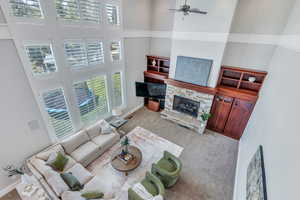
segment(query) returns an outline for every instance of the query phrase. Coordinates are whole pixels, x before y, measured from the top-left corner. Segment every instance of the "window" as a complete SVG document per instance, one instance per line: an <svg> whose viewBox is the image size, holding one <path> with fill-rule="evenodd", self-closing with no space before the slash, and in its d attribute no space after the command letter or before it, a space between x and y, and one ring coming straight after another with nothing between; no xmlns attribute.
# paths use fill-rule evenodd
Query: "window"
<svg viewBox="0 0 300 200"><path fill-rule="evenodd" d="M119 13L119 9L118 6L113 5L109 4L106 4L106 11L108 23L112 25L120 25Z"/></svg>
<svg viewBox="0 0 300 200"><path fill-rule="evenodd" d="M103 43L99 41L100 42L89 42L87 43L87 47L88 63L91 65L96 64L100 64L104 63L104 56Z"/></svg>
<svg viewBox="0 0 300 200"><path fill-rule="evenodd" d="M121 42L119 41L117 42L111 42L110 51L111 49L111 57L112 61L117 61L121 60Z"/></svg>
<svg viewBox="0 0 300 200"><path fill-rule="evenodd" d="M29 46L25 46L26 52L31 64L32 71L34 75L49 74L49 73L57 71L55 60L51 46L52 45L27 45Z"/></svg>
<svg viewBox="0 0 300 200"><path fill-rule="evenodd" d="M72 133L73 129L73 128L66 102L64 94L63 89L59 88L60 89L56 89L48 91L42 94L43 99L46 112L48 113L49 121L53 128L57 138L62 138L67 136Z"/></svg>
<svg viewBox="0 0 300 200"><path fill-rule="evenodd" d="M56 0L56 4L57 16L60 18L68 20L80 20L80 16L79 5L78 0Z"/></svg>
<svg viewBox="0 0 300 200"><path fill-rule="evenodd" d="M73 68L77 68L82 66L86 66L87 64L87 57L85 48L85 44L82 42L66 42L65 45L65 51L69 65Z"/></svg>
<svg viewBox="0 0 300 200"><path fill-rule="evenodd" d="M17 17L26 17L41 18L43 17L42 14L39 0L9 0L12 11L12 14Z"/></svg>
<svg viewBox="0 0 300 200"><path fill-rule="evenodd" d="M99 25L101 18L100 20L101 13L101 9L99 0L81 0L80 3L81 12L82 20L89 21L89 22L98 23Z"/></svg>
<svg viewBox="0 0 300 200"><path fill-rule="evenodd" d="M77 101L77 105L80 111L81 121L85 123L93 122L94 121L99 118L99 116L103 115L107 113L108 113L108 100L107 93L106 80L104 76L101 76L85 81L74 84L74 87Z"/></svg>
<svg viewBox="0 0 300 200"><path fill-rule="evenodd" d="M113 103L114 107L117 107L122 105L122 83L121 72L118 72L114 73L112 77L113 85Z"/></svg>

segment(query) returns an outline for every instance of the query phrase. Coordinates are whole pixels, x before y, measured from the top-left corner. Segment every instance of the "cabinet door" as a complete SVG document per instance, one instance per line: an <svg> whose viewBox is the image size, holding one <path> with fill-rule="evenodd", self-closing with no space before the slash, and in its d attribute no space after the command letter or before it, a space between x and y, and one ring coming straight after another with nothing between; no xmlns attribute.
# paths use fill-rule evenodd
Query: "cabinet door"
<svg viewBox="0 0 300 200"><path fill-rule="evenodd" d="M233 103L232 108L230 113L225 127L224 134L235 139L240 139L247 124L253 109L255 103L239 99L235 99Z"/></svg>
<svg viewBox="0 0 300 200"><path fill-rule="evenodd" d="M233 100L233 98L219 95L217 95L214 100L213 105L211 111L212 116L210 119L208 123L208 128L215 131L219 132L223 132L230 112Z"/></svg>

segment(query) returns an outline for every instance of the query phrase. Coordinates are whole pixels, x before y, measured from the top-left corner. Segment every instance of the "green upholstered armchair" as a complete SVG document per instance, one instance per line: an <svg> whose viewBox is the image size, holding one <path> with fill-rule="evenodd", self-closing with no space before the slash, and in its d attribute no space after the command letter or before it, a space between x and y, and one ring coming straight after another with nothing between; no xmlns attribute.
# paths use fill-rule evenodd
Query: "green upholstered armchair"
<svg viewBox="0 0 300 200"><path fill-rule="evenodd" d="M163 197L165 194L165 189L161 181L155 176L149 172L147 172L146 175L145 179L142 180L141 183L148 192L154 196L160 195ZM128 191L128 199L131 200L145 200L141 197L135 192L130 188Z"/></svg>
<svg viewBox="0 0 300 200"><path fill-rule="evenodd" d="M165 188L169 188L176 184L177 181L182 168L182 164L180 160L177 157L166 151L164 151L164 156L163 158L159 160L157 164L152 164L152 173L156 176L161 180L165 187Z"/></svg>

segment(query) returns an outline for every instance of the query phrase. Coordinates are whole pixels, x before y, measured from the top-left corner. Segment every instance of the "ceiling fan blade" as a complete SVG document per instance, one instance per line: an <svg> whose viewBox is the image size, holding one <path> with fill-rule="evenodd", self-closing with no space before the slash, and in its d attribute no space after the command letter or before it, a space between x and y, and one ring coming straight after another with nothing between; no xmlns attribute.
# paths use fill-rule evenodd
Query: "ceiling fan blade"
<svg viewBox="0 0 300 200"><path fill-rule="evenodd" d="M205 11L202 11L196 8L190 9L190 12L193 13L204 14L205 15L209 12Z"/></svg>
<svg viewBox="0 0 300 200"><path fill-rule="evenodd" d="M182 12L184 10L180 9L169 9L169 11Z"/></svg>

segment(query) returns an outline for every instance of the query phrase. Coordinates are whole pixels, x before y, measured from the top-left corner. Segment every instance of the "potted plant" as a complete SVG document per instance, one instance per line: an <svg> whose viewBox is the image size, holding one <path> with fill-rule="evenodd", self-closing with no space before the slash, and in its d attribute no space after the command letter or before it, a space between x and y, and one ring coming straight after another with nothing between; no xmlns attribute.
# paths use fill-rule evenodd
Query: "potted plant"
<svg viewBox="0 0 300 200"><path fill-rule="evenodd" d="M123 152L126 154L130 153L129 152L128 148L130 144L130 141L128 137L126 136L125 136L121 143L121 144L123 148Z"/></svg>
<svg viewBox="0 0 300 200"><path fill-rule="evenodd" d="M203 111L201 115L200 115L202 123L201 124L202 128L205 124L209 119L209 118L213 117L211 116L213 115L205 111Z"/></svg>
<svg viewBox="0 0 300 200"><path fill-rule="evenodd" d="M6 175L10 178L14 178L18 176L21 176L21 181L24 182L22 183L27 182L28 178L28 177L25 173L25 166L23 165L20 167L16 167L13 165L7 165L7 166L2 169L8 174Z"/></svg>

